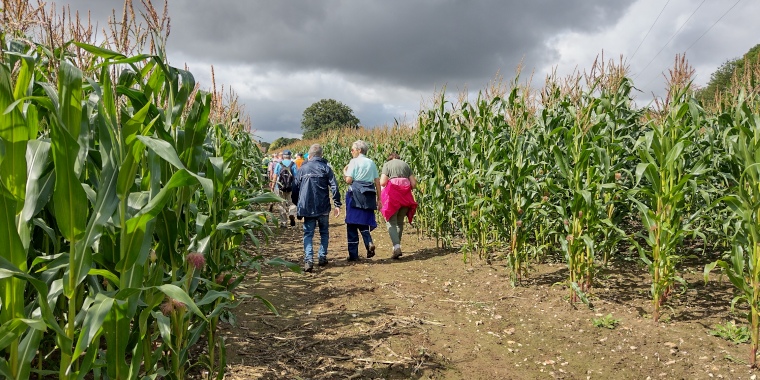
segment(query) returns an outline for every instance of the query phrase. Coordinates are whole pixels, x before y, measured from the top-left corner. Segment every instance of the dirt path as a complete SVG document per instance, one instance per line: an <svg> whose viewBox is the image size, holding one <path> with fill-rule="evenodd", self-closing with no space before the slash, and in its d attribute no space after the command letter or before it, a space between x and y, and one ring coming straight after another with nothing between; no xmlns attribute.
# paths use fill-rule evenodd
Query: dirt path
<svg viewBox="0 0 760 380"><path fill-rule="evenodd" d="M613 268L604 273L592 299L594 309L568 304L566 287L554 284L565 280L565 265L540 265L521 288L509 286L503 264L489 265L476 258L473 264L464 264L458 251L436 249L434 241L418 239L413 230L404 238L404 256L398 261L390 259L391 245L384 227L372 232L377 246L377 257L357 263L346 263L346 234L342 216L331 220L329 265L308 275L265 270L259 283L250 278L238 292L243 296L259 295L271 301L281 314L275 317L257 298L246 299L236 310L238 327L226 326L229 379L682 379L706 378L749 379L755 374L746 364L749 344L736 345L707 333L712 325L732 319L728 311L733 292L728 284L700 283L701 269L687 271L690 288L670 301L672 312L657 326L649 317L648 283L645 271L628 262L623 273ZM282 232L263 253L269 257L279 256L299 264L302 257L301 224ZM593 327L592 320L611 313L620 322L616 329Z"/></svg>

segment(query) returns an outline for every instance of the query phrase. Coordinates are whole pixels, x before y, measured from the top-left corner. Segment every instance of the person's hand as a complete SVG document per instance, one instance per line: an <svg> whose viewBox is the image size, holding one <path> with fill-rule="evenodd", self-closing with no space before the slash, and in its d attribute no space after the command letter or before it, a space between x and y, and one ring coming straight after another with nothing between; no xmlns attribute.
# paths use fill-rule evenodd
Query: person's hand
<svg viewBox="0 0 760 380"><path fill-rule="evenodd" d="M339 207L335 207L334 210L334 216L337 217L340 215L340 209Z"/></svg>

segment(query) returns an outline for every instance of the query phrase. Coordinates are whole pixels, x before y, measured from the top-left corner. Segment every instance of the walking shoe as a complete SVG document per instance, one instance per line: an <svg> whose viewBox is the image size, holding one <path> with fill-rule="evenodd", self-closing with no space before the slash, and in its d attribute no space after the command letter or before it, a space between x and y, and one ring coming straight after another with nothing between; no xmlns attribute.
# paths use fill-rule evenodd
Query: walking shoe
<svg viewBox="0 0 760 380"><path fill-rule="evenodd" d="M358 262L359 260L359 259L357 256L356 258L348 257L346 260L346 261L351 262Z"/></svg>
<svg viewBox="0 0 760 380"><path fill-rule="evenodd" d="M399 259L402 255L402 253L401 248L394 248L392 256L392 259Z"/></svg>
<svg viewBox="0 0 760 380"><path fill-rule="evenodd" d="M375 246L373 243L369 243L366 256L367 258L371 258L375 256Z"/></svg>
<svg viewBox="0 0 760 380"><path fill-rule="evenodd" d="M321 267L328 265L328 260L326 259L321 259L320 261L319 259L318 265Z"/></svg>
<svg viewBox="0 0 760 380"><path fill-rule="evenodd" d="M307 263L306 263L303 269L304 272L311 273L313 270L313 263L309 262Z"/></svg>
<svg viewBox="0 0 760 380"><path fill-rule="evenodd" d="M289 216L290 222L290 226L292 227L296 225L295 218L294 214Z"/></svg>

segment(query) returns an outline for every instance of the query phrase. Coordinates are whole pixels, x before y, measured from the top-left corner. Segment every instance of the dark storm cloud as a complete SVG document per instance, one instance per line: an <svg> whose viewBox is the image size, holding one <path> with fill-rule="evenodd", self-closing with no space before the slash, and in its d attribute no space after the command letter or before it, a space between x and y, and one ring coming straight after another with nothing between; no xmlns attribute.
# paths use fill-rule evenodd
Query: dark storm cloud
<svg viewBox="0 0 760 380"><path fill-rule="evenodd" d="M496 72L514 69L523 57L528 67L539 65L553 54L545 47L545 40L558 32L567 30L588 31L602 28L614 23L632 1L624 0L598 2L582 1L464 1L460 0L416 1L399 0L383 1L358 0L344 1L245 1L219 0L214 2L182 0L170 2L173 28L169 46L188 55L214 56L217 60L261 64L285 70L336 70L347 74L369 77L389 83L429 90L433 84L462 83L493 76Z"/></svg>
<svg viewBox="0 0 760 380"><path fill-rule="evenodd" d="M760 28L753 18L760 10L758 3L744 1L731 11L733 2L707 2L696 0L606 0L602 1L572 0L212 0L169 0L171 27L167 53L171 64L181 67L186 61L203 88L210 88L210 65L215 67L217 85L223 84L238 92L258 134L267 142L281 136L299 136L302 110L320 99L334 98L351 107L364 126L386 125L403 116L413 121L421 100L427 100L446 85L449 96L465 89L479 91L498 73L510 80L516 67L522 62L524 75L535 71L533 85L540 85L544 75L555 70L561 76L587 69L603 50L607 59L623 55L644 103L650 94L662 96L663 76L673 64L675 54L686 52L690 63L697 69L697 84L704 84L719 64L744 53L755 44ZM90 10L102 29L113 7L121 12L123 1L74 0L67 3L74 10ZM160 13L164 1L153 0ZM132 0L139 12L141 0Z"/></svg>

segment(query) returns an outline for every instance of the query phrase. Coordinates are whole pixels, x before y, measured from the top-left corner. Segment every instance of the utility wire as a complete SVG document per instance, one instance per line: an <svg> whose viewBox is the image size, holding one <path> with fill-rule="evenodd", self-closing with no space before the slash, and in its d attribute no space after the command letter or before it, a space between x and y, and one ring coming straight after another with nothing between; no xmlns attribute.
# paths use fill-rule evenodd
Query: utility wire
<svg viewBox="0 0 760 380"><path fill-rule="evenodd" d="M643 43L650 33L657 22L670 1L671 0L668 0L665 4L645 35L640 43L637 47L632 55L628 61L632 61L636 54L639 50Z"/></svg>
<svg viewBox="0 0 760 380"><path fill-rule="evenodd" d="M743 0L737 0L731 7L722 14L720 18L719 18L704 32L684 51L684 55L687 52L719 22L734 8ZM647 83L644 87L647 87L658 78L654 77L651 81Z"/></svg>
<svg viewBox="0 0 760 380"><path fill-rule="evenodd" d="M649 62L634 78L635 79L645 71L649 66L678 34L693 16L701 7L707 0L703 0L700 4L691 14L687 19L679 28L674 34L664 45L653 58Z"/></svg>
<svg viewBox="0 0 760 380"><path fill-rule="evenodd" d="M724 12L722 16L717 20L701 35L683 52L685 53L687 52L703 37L720 21L737 5L741 2L741 0L737 0L735 4L732 6L725 12Z"/></svg>

